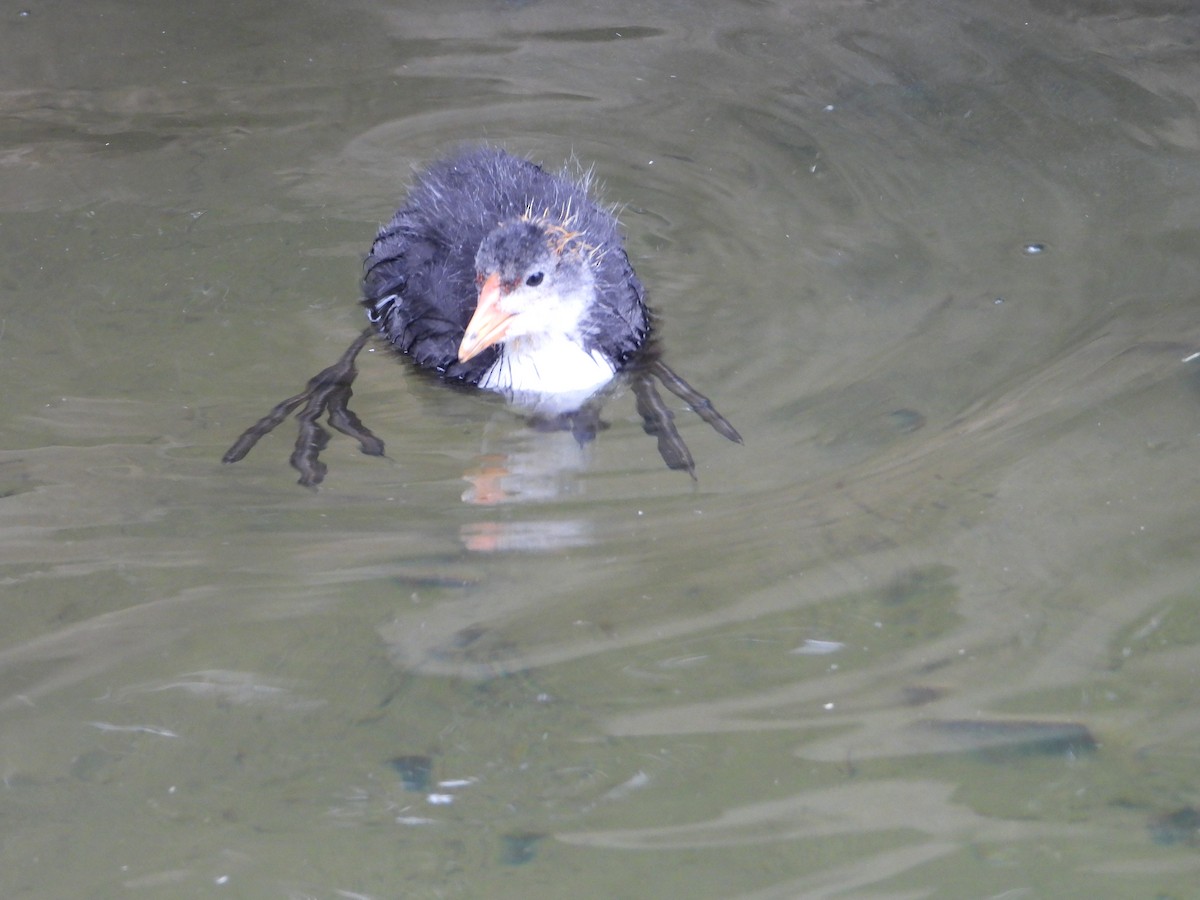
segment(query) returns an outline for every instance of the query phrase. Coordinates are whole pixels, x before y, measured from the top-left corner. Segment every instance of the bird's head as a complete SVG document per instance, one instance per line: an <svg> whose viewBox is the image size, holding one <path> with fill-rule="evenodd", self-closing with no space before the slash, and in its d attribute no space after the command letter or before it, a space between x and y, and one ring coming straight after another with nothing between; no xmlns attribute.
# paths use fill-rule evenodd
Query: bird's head
<svg viewBox="0 0 1200 900"><path fill-rule="evenodd" d="M589 248L581 242L581 236L565 227L526 216L500 224L488 234L479 247L475 259L476 279L479 290L477 307L467 327L458 352L459 360L465 362L491 346L525 338L535 341L542 336L578 339L582 321L595 296L595 283L589 259Z"/></svg>

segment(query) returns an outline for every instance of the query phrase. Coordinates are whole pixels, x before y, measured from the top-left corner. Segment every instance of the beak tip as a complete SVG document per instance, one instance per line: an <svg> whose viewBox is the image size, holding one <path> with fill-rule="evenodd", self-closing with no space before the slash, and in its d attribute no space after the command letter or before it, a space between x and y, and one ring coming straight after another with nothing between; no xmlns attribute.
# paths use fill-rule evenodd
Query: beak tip
<svg viewBox="0 0 1200 900"><path fill-rule="evenodd" d="M466 362L478 355L482 350L486 348L487 344L481 341L479 330L472 330L464 333L457 351L457 358L459 362Z"/></svg>
<svg viewBox="0 0 1200 900"><path fill-rule="evenodd" d="M498 273L491 273L481 285L476 308L467 325L460 343L457 355L459 362L465 362L477 356L484 350L502 341L506 334L513 314L504 312L500 307L501 294L500 279Z"/></svg>

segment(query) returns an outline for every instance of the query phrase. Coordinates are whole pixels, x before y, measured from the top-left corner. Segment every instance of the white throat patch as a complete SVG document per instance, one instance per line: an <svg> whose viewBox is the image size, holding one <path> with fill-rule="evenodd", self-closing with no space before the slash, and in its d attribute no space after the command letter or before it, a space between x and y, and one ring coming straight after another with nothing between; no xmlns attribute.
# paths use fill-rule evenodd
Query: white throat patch
<svg viewBox="0 0 1200 900"><path fill-rule="evenodd" d="M588 352L579 344L564 335L557 336L519 337L506 342L499 357L479 382L480 387L502 392L548 394L592 393L609 382L615 374L614 368L604 356L595 350Z"/></svg>

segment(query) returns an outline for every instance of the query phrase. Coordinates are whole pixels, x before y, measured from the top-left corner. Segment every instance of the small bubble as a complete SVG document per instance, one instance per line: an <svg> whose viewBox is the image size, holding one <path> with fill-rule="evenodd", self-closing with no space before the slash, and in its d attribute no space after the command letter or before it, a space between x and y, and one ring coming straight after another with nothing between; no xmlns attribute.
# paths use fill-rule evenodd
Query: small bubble
<svg viewBox="0 0 1200 900"><path fill-rule="evenodd" d="M1047 246L1043 243L1037 242L1032 242L1024 245L1022 249L1024 254L1030 256L1037 256L1042 254L1047 250Z"/></svg>

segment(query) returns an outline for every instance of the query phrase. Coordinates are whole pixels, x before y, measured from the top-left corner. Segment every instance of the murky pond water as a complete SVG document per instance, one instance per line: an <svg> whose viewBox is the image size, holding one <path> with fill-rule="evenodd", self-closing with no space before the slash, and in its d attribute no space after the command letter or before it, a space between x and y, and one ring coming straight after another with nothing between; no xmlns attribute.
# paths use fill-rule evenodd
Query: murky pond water
<svg viewBox="0 0 1200 900"><path fill-rule="evenodd" d="M3 12L0 171L0 585L0 886L5 897L1063 897L1192 896L1200 870L1200 517L1200 361L1184 361L1200 348L1200 84L1194 65L1200 15L1190 3L608 3L155 4L109 0L71 9L54 2ZM234 467L218 461L238 432L337 357L364 324L356 304L361 257L420 163L474 139L492 141L556 167L573 156L594 169L627 228L630 253L659 313L669 362L715 401L747 439L729 444L678 404L676 420L698 463L696 483L664 467L626 392L612 398L594 443L534 431L496 399L445 390L378 350L363 354L352 407L389 447L382 460L337 437L320 491L296 487L285 425Z"/></svg>

